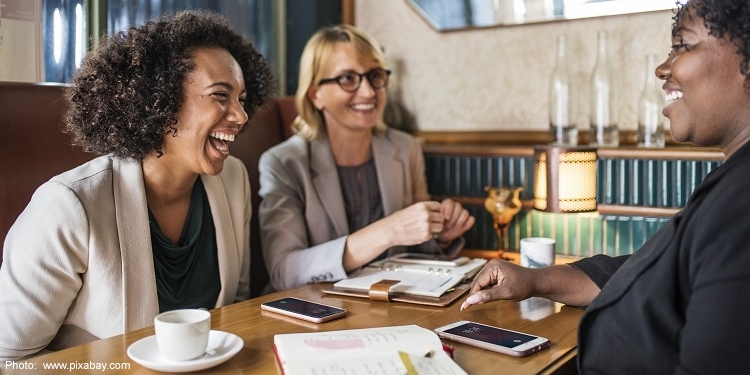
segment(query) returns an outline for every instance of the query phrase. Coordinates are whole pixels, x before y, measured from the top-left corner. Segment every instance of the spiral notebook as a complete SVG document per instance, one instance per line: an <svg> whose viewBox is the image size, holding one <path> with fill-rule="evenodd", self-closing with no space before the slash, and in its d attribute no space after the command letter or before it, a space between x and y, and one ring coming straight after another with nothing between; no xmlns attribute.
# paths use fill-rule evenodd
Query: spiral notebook
<svg viewBox="0 0 750 375"><path fill-rule="evenodd" d="M468 290L471 285L465 282L470 280L482 267L487 261L483 259L473 259L464 265L440 267L436 266L415 264L400 264L387 259L367 266L358 274L352 277L341 280L322 291L326 293L369 298L369 291L372 285L382 280L398 280L399 282L391 287L389 291L392 301L444 306L450 303Z"/></svg>

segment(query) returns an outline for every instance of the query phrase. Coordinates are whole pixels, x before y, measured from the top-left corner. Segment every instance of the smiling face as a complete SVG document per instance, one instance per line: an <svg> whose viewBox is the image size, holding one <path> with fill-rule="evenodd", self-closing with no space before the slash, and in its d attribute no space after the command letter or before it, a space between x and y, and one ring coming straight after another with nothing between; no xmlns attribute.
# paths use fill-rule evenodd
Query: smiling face
<svg viewBox="0 0 750 375"><path fill-rule="evenodd" d="M667 104L662 113L670 120L670 131L675 140L703 146L718 145L725 149L725 154L730 154L750 138L749 115L748 107L750 103L746 77L740 71L741 58L736 47L725 38L720 39L710 35L702 19L687 5L682 11L672 39L673 46L669 56L656 70L657 76L665 81L663 86L667 99Z"/></svg>
<svg viewBox="0 0 750 375"><path fill-rule="evenodd" d="M170 165L185 169L189 173L215 175L221 172L224 161L229 155L229 147L248 119L244 106L246 94L244 81L241 68L229 52L222 48L206 47L195 49L191 55L196 68L188 74L183 85L184 100L177 114L176 136L165 135L162 159Z"/></svg>
<svg viewBox="0 0 750 375"><path fill-rule="evenodd" d="M344 131L349 132L365 132L369 134L381 119L386 103L386 86L374 90L367 78L363 78L359 88L353 92L347 92L334 82L312 87L307 93L315 107L322 111L328 132ZM327 63L322 67L321 78L332 78L348 72L364 73L376 68L383 68L375 61L370 61L359 57L353 44L346 42L338 42L333 45L331 53L327 58Z"/></svg>

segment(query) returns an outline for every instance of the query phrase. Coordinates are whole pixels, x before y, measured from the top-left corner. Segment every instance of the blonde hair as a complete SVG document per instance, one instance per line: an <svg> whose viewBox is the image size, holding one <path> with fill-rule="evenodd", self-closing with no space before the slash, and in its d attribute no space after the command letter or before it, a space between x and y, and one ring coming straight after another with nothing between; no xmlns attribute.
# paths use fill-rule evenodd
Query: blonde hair
<svg viewBox="0 0 750 375"><path fill-rule="evenodd" d="M385 68L385 59L381 47L373 38L354 26L342 24L322 28L313 35L306 45L301 55L298 86L295 98L295 103L298 114L291 127L296 134L309 141L321 137L325 132L325 122L321 110L317 109L308 95L308 91L313 87L317 86L319 81L328 77L321 77L322 72L329 60L331 52L335 43L352 43L358 55L363 58L375 61L381 68ZM385 131L386 127L381 118L373 131L378 134Z"/></svg>

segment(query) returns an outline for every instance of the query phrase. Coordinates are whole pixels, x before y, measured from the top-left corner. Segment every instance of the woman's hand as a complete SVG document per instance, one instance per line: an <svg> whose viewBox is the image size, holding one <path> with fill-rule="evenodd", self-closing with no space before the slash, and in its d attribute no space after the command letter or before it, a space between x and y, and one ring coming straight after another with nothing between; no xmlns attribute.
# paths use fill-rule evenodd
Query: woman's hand
<svg viewBox="0 0 750 375"><path fill-rule="evenodd" d="M475 218L458 202L456 202L449 198L447 198L441 202L441 211L443 215L443 229L438 235L437 240L441 243L447 243L449 244L457 238L461 236L473 226L475 222Z"/></svg>
<svg viewBox="0 0 750 375"><path fill-rule="evenodd" d="M511 262L500 259L493 259L487 263L475 278L470 291L470 295L462 305L461 310L466 309L475 304L479 304L496 300L505 300L520 301L535 295L536 291L535 277L534 272L539 270L522 267Z"/></svg>
<svg viewBox="0 0 750 375"><path fill-rule="evenodd" d="M387 233L383 233L383 236L392 235L393 246L398 245L409 246L423 243L431 239L435 235L441 233L444 229L444 222L440 203L435 201L426 201L416 203L392 214L385 219L388 223L389 229Z"/></svg>
<svg viewBox="0 0 750 375"><path fill-rule="evenodd" d="M344 269L349 272L371 261L387 249L394 246L409 246L424 243L443 231L444 226L440 203L435 201L426 201L413 204L371 224L349 235L347 241L343 259Z"/></svg>
<svg viewBox="0 0 750 375"><path fill-rule="evenodd" d="M523 267L501 259L493 259L486 264L473 281L469 296L461 306L461 311L475 304L480 304L496 300L503 300L520 301L532 297L543 297L558 302L574 306L588 306L599 293L600 289L584 272L577 268L566 264L556 265L535 269Z"/></svg>

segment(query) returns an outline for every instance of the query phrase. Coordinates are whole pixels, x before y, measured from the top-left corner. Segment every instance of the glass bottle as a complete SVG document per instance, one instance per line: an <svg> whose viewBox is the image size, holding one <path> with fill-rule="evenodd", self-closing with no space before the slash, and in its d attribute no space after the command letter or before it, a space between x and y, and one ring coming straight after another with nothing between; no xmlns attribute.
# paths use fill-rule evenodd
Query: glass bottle
<svg viewBox="0 0 750 375"><path fill-rule="evenodd" d="M598 36L598 48L597 59L592 76L591 81L590 93L591 97L590 114L590 146L617 147L619 144L619 135L617 121L617 111L612 70L609 63L607 47L607 33L604 31L599 31Z"/></svg>
<svg viewBox="0 0 750 375"><path fill-rule="evenodd" d="M567 49L566 36L560 33L557 37L557 48L556 63L551 78L549 96L549 105L550 133L553 145L564 146L577 146L578 131L576 120L576 104L575 85L570 73L569 65L567 59Z"/></svg>
<svg viewBox="0 0 750 375"><path fill-rule="evenodd" d="M664 94L656 80L655 70L656 68L656 56L650 53L646 57L646 74L644 87L639 99L638 108L638 147L665 147L664 121L664 117L661 112L665 105L665 99Z"/></svg>

